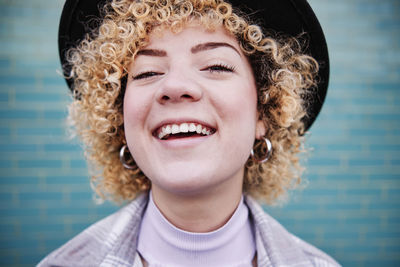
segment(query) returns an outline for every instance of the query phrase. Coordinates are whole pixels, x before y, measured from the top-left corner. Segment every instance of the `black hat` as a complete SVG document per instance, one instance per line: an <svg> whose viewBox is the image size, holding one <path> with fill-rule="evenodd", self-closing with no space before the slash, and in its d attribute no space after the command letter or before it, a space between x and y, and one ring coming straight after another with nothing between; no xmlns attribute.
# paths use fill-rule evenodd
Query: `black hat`
<svg viewBox="0 0 400 267"><path fill-rule="evenodd" d="M306 0L248 0L244 1L240 0L227 0L233 7L238 9L247 14L252 20L256 22L265 29L286 35L295 37L306 32L308 39L308 45L306 53L310 55L317 60L320 65L319 74L319 82L313 98L306 100L312 103L307 103L307 116L303 119L306 131L311 126L320 111L326 95L329 79L329 59L327 46L323 31L313 11ZM66 51L70 48L78 45L89 31L87 23L100 16L99 9L109 0L66 0L60 21L58 41L60 58L63 68L64 74L69 74L70 68L66 60ZM72 88L73 82L71 79L67 79L68 86Z"/></svg>

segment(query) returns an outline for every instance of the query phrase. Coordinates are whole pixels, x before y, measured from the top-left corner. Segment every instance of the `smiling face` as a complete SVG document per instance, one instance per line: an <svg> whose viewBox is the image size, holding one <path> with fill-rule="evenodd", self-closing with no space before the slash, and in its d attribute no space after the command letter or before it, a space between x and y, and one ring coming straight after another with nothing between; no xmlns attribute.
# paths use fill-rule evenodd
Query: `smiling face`
<svg viewBox="0 0 400 267"><path fill-rule="evenodd" d="M248 158L255 138L257 119L257 97L255 83L251 68L246 58L240 50L238 42L221 27L212 32L206 30L201 26L190 25L176 35L166 29L162 35L151 33L149 45L139 51L129 70L129 76L124 99L124 120L125 134L129 149L138 166L152 182L152 186L169 192L182 194L204 192L216 186L231 182L242 185L244 165Z"/></svg>

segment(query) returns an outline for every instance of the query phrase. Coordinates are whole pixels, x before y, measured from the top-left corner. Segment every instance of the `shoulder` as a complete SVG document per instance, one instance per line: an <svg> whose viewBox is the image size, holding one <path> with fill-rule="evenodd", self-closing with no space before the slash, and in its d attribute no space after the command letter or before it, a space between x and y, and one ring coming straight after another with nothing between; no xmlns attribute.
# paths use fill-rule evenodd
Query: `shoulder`
<svg viewBox="0 0 400 267"><path fill-rule="evenodd" d="M147 194L143 194L123 208L116 212L92 225L76 236L61 247L52 252L37 265L38 267L53 266L86 266L100 266L103 261L109 256L115 252L112 250L136 247L136 242L142 216L142 214L147 204ZM132 250L130 250L131 257L134 257ZM126 259L127 263L135 258L130 259ZM122 242L128 240L130 242ZM110 257L115 258L113 255Z"/></svg>
<svg viewBox="0 0 400 267"><path fill-rule="evenodd" d="M256 239L258 258L258 266L310 266L331 267L340 266L335 260L325 253L290 233L277 221L266 213L263 209L253 198L246 196L245 200L252 216Z"/></svg>

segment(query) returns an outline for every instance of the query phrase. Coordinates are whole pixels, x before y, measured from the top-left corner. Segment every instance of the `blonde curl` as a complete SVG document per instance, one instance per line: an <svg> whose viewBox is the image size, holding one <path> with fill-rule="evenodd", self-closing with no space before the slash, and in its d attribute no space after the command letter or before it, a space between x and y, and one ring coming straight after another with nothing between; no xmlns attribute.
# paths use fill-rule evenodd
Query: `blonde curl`
<svg viewBox="0 0 400 267"><path fill-rule="evenodd" d="M137 3L139 4L130 6L129 10L135 18L139 19L142 18L146 17L150 12L150 7L148 4L144 3Z"/></svg>

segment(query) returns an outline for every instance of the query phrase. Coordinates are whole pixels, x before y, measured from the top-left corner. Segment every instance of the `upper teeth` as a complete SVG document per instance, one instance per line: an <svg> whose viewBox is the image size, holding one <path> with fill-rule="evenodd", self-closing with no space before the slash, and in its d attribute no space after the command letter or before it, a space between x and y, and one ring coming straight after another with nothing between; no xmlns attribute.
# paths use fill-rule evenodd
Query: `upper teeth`
<svg viewBox="0 0 400 267"><path fill-rule="evenodd" d="M182 123L180 124L171 124L165 125L159 130L158 137L160 139L164 138L167 135L171 134L184 133L193 132L197 132L198 134L209 135L211 134L211 130L207 127L200 124L190 123Z"/></svg>

